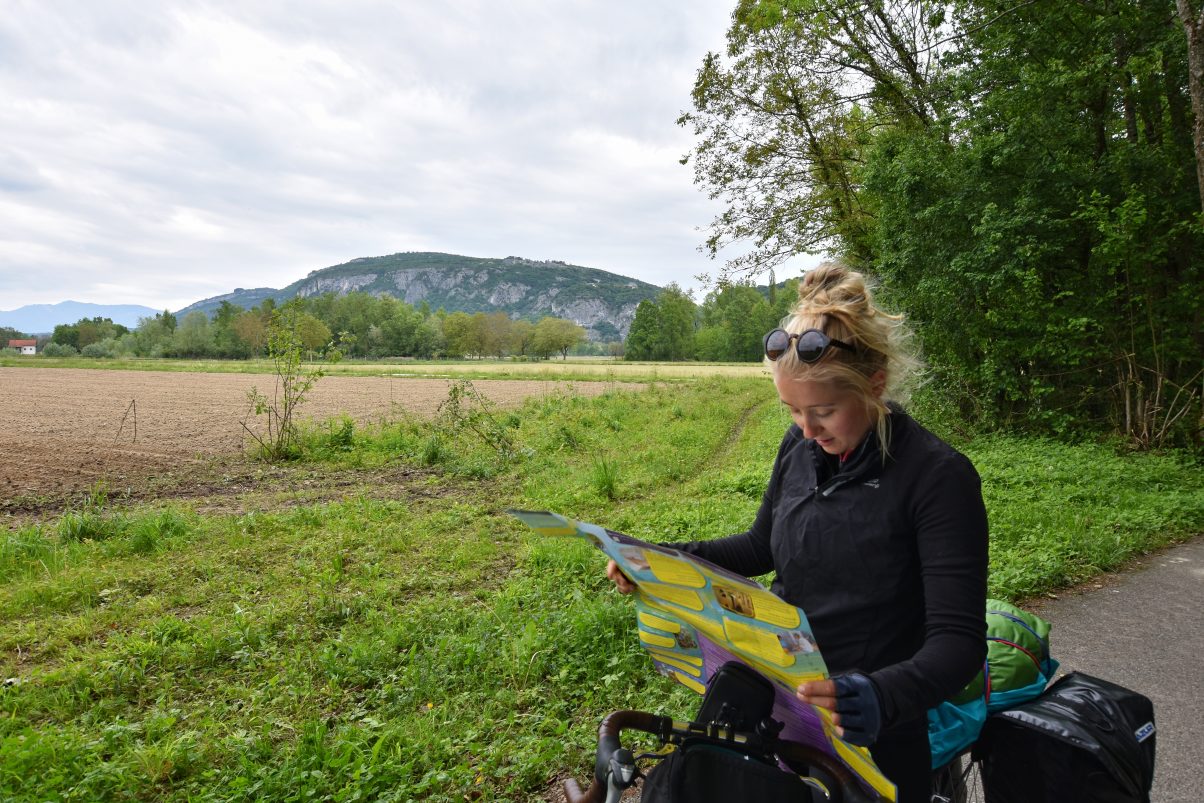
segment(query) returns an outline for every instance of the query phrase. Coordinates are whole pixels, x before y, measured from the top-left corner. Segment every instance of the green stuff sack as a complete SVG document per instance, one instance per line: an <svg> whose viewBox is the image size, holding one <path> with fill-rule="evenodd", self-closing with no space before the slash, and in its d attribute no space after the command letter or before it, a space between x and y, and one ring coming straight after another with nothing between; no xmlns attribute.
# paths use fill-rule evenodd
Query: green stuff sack
<svg viewBox="0 0 1204 803"><path fill-rule="evenodd" d="M988 714L1022 704L1039 696L1058 668L1058 662L1050 657L1048 642L1050 623L1003 601L987 599L986 614L988 655L983 668L964 689L948 701L928 711L928 729L934 769L943 765L976 739Z"/></svg>
<svg viewBox="0 0 1204 803"><path fill-rule="evenodd" d="M959 705L981 697L985 699L990 712L1004 709L1032 699L1039 695L1056 670L1059 664L1050 657L1048 639L1051 625L1041 618L1000 600L987 599L986 610L988 652L985 672L981 671L951 702Z"/></svg>

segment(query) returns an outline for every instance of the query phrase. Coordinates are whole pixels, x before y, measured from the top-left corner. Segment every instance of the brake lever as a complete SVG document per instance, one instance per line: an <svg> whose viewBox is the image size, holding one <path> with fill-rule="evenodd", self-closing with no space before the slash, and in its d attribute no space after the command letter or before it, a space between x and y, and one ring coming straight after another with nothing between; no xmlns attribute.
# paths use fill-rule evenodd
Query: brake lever
<svg viewBox="0 0 1204 803"><path fill-rule="evenodd" d="M610 758L607 776L607 792L606 803L619 803L623 791L633 786L639 776L634 757L631 751L626 748L616 749Z"/></svg>

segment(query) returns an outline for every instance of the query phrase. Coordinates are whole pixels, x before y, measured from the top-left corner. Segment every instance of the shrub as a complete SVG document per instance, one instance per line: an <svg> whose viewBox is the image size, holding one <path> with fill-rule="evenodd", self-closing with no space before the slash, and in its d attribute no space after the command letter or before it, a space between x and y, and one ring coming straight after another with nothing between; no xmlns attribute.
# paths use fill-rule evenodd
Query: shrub
<svg viewBox="0 0 1204 803"><path fill-rule="evenodd" d="M43 348L42 355L48 357L66 357L77 356L79 353L77 349L70 345L50 342Z"/></svg>
<svg viewBox="0 0 1204 803"><path fill-rule="evenodd" d="M107 340L92 343L84 347L80 353L82 356L92 358L111 358L114 356L113 351L113 341Z"/></svg>

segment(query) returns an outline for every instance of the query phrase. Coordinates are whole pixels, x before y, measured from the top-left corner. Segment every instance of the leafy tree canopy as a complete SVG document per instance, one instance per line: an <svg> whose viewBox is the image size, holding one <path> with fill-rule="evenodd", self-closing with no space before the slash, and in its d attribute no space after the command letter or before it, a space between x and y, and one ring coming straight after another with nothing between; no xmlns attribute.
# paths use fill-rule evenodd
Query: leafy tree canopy
<svg viewBox="0 0 1204 803"><path fill-rule="evenodd" d="M1204 235L1194 157L1187 42L1174 0L1108 4L960 0L954 4L885 0L743 0L737 5L724 54L708 54L699 72L691 109L680 121L699 137L687 159L704 191L726 203L706 242L713 252L734 239L751 243L751 251L728 266L729 273L757 272L802 252L827 250L880 277L893 305L908 311L940 388L978 422L1055 432L1118 429L1143 445L1199 436L1201 360L1204 348L1198 256ZM729 333L704 316L702 346L709 351L727 349Z"/></svg>

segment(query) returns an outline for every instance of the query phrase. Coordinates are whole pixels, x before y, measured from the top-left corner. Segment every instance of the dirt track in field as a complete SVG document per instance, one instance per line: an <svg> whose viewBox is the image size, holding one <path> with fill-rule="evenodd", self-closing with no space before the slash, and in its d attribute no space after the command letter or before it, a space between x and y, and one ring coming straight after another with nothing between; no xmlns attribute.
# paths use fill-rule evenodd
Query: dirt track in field
<svg viewBox="0 0 1204 803"><path fill-rule="evenodd" d="M248 416L247 392L254 386L271 397L276 382L273 375L88 370L84 369L0 368L0 499L46 495L53 496L89 488L102 479L111 484L132 483L245 452L249 438L241 423L256 424ZM430 416L447 396L449 380L436 379L327 376L315 385L300 411L302 417L321 420L344 414L362 423L394 418L402 411ZM500 406L516 405L528 397L564 391L564 383L549 381L483 380L473 383L482 394ZM574 383L575 394L594 395L613 387L610 383Z"/></svg>

